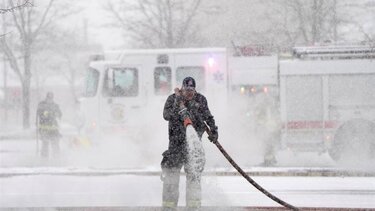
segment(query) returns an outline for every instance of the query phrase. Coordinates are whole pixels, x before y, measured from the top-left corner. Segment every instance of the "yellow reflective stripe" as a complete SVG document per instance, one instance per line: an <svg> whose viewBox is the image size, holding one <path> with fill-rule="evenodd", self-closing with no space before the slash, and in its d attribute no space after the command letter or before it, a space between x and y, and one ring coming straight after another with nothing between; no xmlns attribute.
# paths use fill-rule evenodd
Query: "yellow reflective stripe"
<svg viewBox="0 0 375 211"><path fill-rule="evenodd" d="M201 201L199 200L191 200L187 201L187 206L190 207L200 207L201 205Z"/></svg>
<svg viewBox="0 0 375 211"><path fill-rule="evenodd" d="M46 125L39 125L39 129L50 130L57 130L58 128L59 127L52 125L54 126Z"/></svg>
<svg viewBox="0 0 375 211"><path fill-rule="evenodd" d="M177 203L172 201L163 201L163 207L175 208L177 205Z"/></svg>

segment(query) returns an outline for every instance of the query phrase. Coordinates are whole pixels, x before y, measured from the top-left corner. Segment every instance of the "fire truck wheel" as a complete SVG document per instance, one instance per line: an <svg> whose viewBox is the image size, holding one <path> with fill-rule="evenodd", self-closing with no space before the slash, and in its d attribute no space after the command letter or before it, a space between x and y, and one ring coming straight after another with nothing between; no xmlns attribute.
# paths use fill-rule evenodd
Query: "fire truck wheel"
<svg viewBox="0 0 375 211"><path fill-rule="evenodd" d="M361 119L354 119L345 123L337 130L334 138L333 145L329 151L329 153L332 159L339 162L353 161L353 159L362 162L366 162L373 154L375 147L375 123L367 120Z"/></svg>

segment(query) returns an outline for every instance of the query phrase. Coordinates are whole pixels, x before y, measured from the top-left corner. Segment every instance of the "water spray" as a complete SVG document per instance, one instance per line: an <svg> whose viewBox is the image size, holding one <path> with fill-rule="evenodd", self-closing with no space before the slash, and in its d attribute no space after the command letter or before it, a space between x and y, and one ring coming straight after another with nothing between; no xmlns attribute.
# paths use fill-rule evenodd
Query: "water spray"
<svg viewBox="0 0 375 211"><path fill-rule="evenodd" d="M186 129L186 140L187 144L188 160L188 164L187 162L188 167L192 173L193 175L197 177L203 170L205 163L205 154L203 146L201 141L196 131L193 126L188 112L184 109L180 111L182 115L184 125Z"/></svg>

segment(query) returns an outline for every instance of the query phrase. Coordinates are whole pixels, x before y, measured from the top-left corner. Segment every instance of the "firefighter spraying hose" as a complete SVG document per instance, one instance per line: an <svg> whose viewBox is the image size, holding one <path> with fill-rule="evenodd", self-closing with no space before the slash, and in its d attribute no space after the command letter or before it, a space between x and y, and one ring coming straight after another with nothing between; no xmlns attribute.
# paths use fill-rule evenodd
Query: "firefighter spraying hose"
<svg viewBox="0 0 375 211"><path fill-rule="evenodd" d="M186 173L186 204L188 210L198 210L201 206L201 175L204 169L205 161L205 156L202 144L201 138L204 132L208 133L210 141L214 143L228 160L236 169L245 178L254 186L268 197L282 205L293 210L298 210L297 208L281 200L264 189L248 176L232 159L218 142L218 128L213 117L210 112L206 98L201 94L195 91L195 79L188 77L183 80L183 84L181 89L176 88L175 93L169 96L165 104L163 114L164 119L169 122L169 144L168 149L163 154L163 158L161 162L163 187L163 211L176 210L179 196L179 183L180 171L183 166Z"/></svg>
<svg viewBox="0 0 375 211"><path fill-rule="evenodd" d="M177 210L177 206L179 198L179 186L180 172L183 166L186 173L186 202L187 210L198 210L201 206L201 176L204 169L205 161L205 157L201 139L206 127L204 122L206 122L214 134L218 134L214 119L208 107L207 99L195 90L195 80L191 77L187 77L183 80L182 89L176 88L174 93L168 97L164 106L163 116L168 122L169 143L168 148L163 154L163 158L161 162L163 187L162 206L164 211Z"/></svg>

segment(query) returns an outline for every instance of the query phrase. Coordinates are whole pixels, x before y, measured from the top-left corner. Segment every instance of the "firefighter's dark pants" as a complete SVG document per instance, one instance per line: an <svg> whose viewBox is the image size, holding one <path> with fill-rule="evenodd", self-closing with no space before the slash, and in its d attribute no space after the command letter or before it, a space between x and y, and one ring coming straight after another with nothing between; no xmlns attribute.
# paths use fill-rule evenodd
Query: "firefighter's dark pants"
<svg viewBox="0 0 375 211"><path fill-rule="evenodd" d="M186 174L186 205L188 208L188 210L198 210L201 205L201 172L193 174L193 170L192 172L187 166L182 163L175 167L170 168L162 166L163 176L162 174L163 186L163 211L169 211L176 210L179 197L179 186L180 174L182 166L184 166L184 170Z"/></svg>
<svg viewBox="0 0 375 211"><path fill-rule="evenodd" d="M60 150L59 145L59 139L60 137L58 131L56 130L40 129L39 131L40 133L42 146L41 147L41 156L44 157L49 157L50 153L50 147L51 145L53 155L56 156L58 155Z"/></svg>

